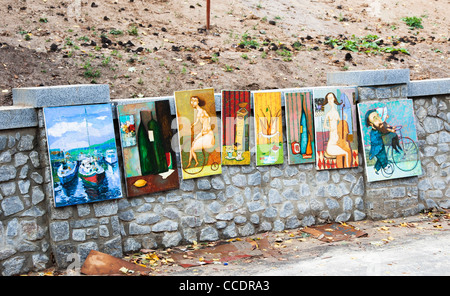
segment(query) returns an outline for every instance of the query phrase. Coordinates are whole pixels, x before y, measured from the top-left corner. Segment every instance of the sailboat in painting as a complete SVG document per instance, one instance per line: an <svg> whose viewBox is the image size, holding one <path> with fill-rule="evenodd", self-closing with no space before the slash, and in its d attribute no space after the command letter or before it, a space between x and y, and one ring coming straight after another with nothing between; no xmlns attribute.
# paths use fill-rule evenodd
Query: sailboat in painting
<svg viewBox="0 0 450 296"><path fill-rule="evenodd" d="M64 161L60 166L58 169L57 173L59 180L62 185L66 184L70 182L75 178L77 174L78 164L76 161Z"/></svg>
<svg viewBox="0 0 450 296"><path fill-rule="evenodd" d="M96 158L93 157L90 151L91 147L89 135L89 131L87 117L87 112L85 108L85 120L87 133L87 137L89 146L89 155L81 160L80 166L78 172L79 177L81 178L84 184L92 186L96 186L104 180L105 176L105 172L104 168L99 165Z"/></svg>
<svg viewBox="0 0 450 296"><path fill-rule="evenodd" d="M97 185L103 181L105 177L105 171L98 163L93 157L87 157L81 161L80 168L79 166L78 174L86 185L93 185L93 186Z"/></svg>
<svg viewBox="0 0 450 296"><path fill-rule="evenodd" d="M118 161L117 155L115 151L116 150L110 149L105 152L105 161L111 165L112 165Z"/></svg>

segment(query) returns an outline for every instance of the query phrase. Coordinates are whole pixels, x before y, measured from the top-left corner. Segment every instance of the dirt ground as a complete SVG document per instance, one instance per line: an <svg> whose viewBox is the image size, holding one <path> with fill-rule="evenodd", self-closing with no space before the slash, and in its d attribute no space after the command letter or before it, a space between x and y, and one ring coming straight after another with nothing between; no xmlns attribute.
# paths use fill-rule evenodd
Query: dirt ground
<svg viewBox="0 0 450 296"><path fill-rule="evenodd" d="M12 105L11 88L90 83L110 84L111 98L149 97L172 95L177 90L212 87L217 91L224 89L243 89L250 90L326 85L326 72L354 70L410 68L412 80L448 77L449 59L449 0L377 0L335 0L213 1L211 9L211 28L206 30L206 1L188 0L110 0L106 1L78 0L3 0L0 11L0 105ZM337 48L330 40L347 41L353 37L375 36L372 41L389 50L366 53L363 49L352 51ZM414 16L422 18L422 28L411 29L401 18ZM401 53L401 48L410 54Z"/></svg>

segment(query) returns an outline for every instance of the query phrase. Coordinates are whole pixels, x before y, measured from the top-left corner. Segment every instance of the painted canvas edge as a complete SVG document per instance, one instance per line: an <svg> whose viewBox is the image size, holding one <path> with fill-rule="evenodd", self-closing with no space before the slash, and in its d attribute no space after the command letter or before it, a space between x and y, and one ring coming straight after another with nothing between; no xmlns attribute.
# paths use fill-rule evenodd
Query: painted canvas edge
<svg viewBox="0 0 450 296"><path fill-rule="evenodd" d="M54 180L52 170L51 160L50 155L50 151L48 143L48 135L47 122L45 118L45 112L50 108L55 108L53 107L44 107L42 112L43 116L44 128L46 136L47 150L48 161L50 165L51 187L52 185L52 196L53 204L55 208L59 208L60 207L56 205L54 185Z"/></svg>
<svg viewBox="0 0 450 296"><path fill-rule="evenodd" d="M364 171L366 178L368 182L372 182L374 181L370 181L370 178L368 173L367 164L367 157L364 144L365 144L363 133L363 121L361 117L361 113L360 104L364 104L369 102L361 102L357 104L358 113L359 131L361 138L361 145L363 152L364 167Z"/></svg>

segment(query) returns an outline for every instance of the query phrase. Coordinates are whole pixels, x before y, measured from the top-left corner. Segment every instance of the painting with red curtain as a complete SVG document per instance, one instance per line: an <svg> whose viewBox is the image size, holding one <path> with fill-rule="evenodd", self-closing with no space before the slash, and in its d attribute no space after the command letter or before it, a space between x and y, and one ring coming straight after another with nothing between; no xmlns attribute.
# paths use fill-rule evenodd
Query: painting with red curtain
<svg viewBox="0 0 450 296"><path fill-rule="evenodd" d="M222 162L223 165L250 165L249 137L249 127L250 105L250 91L230 90L222 90L222 97Z"/></svg>

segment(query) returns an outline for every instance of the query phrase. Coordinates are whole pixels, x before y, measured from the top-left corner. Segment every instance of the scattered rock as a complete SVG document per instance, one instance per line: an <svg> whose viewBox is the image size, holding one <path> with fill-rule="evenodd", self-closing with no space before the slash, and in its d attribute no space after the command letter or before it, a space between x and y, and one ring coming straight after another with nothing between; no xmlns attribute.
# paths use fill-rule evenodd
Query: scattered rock
<svg viewBox="0 0 450 296"><path fill-rule="evenodd" d="M58 47L58 45L54 43L52 45L51 43L50 50L50 51L54 52L57 51Z"/></svg>

